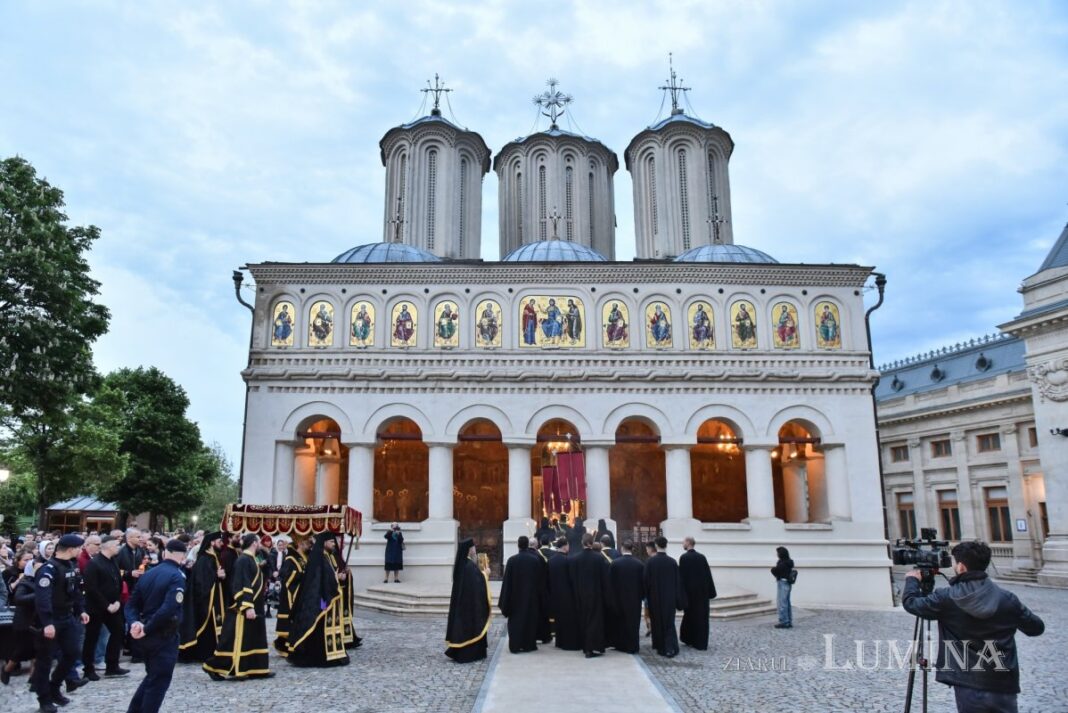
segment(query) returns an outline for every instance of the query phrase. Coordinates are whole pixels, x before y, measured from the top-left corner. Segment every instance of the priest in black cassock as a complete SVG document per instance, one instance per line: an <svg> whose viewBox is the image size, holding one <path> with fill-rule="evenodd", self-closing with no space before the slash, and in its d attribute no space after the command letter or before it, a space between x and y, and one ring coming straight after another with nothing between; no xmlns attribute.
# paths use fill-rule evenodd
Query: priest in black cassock
<svg viewBox="0 0 1068 713"><path fill-rule="evenodd" d="M288 654L288 644L291 614L299 592L303 577L311 542L308 538L295 536L292 545L287 548L286 555L279 570L279 581L280 585L278 609L276 620L276 638L274 642L275 649L285 658Z"/></svg>
<svg viewBox="0 0 1068 713"><path fill-rule="evenodd" d="M611 595L611 588L609 578L609 562L601 553L593 549L594 537L592 533L585 533L582 538L583 549L580 553L568 557L568 564L578 617L578 627L582 650L588 659L603 654L606 648L605 624L606 606Z"/></svg>
<svg viewBox="0 0 1068 713"><path fill-rule="evenodd" d="M581 649L581 641L579 633L578 616L569 568L569 542L562 536L556 543L556 556L549 559L548 567L549 595L549 610L554 626L556 647L565 650L573 651Z"/></svg>
<svg viewBox="0 0 1068 713"><path fill-rule="evenodd" d="M235 559L231 584L233 602L227 609L221 634L214 655L203 664L204 670L215 680L231 679L264 678L273 676L268 667L267 640L265 613L265 598L266 588L262 573L255 556L260 544L258 536L250 533L243 536L241 540L242 553Z"/></svg>
<svg viewBox="0 0 1068 713"><path fill-rule="evenodd" d="M181 625L181 641L177 658L183 663L204 662L214 653L223 626L225 610L222 576L224 572L218 558L218 553L223 545L222 532L213 532L205 535L192 568L187 571L186 592L183 603L183 615Z"/></svg>
<svg viewBox="0 0 1068 713"><path fill-rule="evenodd" d="M518 553L509 557L506 563L499 599L499 608L508 621L508 645L511 653L519 653L536 650L538 637L545 601L546 586L545 579L545 564L539 552L530 550L528 536L519 536L518 541Z"/></svg>
<svg viewBox="0 0 1068 713"><path fill-rule="evenodd" d="M660 655L670 658L678 655L679 645L675 624L675 612L686 608L685 593L681 586L678 566L674 559L666 554L667 540L662 535L655 540L657 553L649 558L645 566L645 591L649 606L653 646Z"/></svg>
<svg viewBox="0 0 1068 713"><path fill-rule="evenodd" d="M334 564L325 551L324 542L333 541L334 535L330 533L316 535L315 544L308 556L299 590L290 612L287 648L288 652L287 660L296 666L321 667L348 665L350 660L345 648L342 600L343 593Z"/></svg>
<svg viewBox="0 0 1068 713"><path fill-rule="evenodd" d="M533 554L541 565L544 583L542 597L542 604L539 617L537 638L541 643L548 644L552 642L552 624L549 612L548 595L548 558L556 554L548 547L544 550L539 547L540 541L532 536L529 541L529 548L527 552ZM547 540L549 536L543 536Z"/></svg>
<svg viewBox="0 0 1068 713"><path fill-rule="evenodd" d="M640 628L644 596L644 575L645 567L641 560L633 555L633 543L628 540L622 543L620 557L614 560L610 566L610 581L613 595L615 620L613 646L621 652L634 654L639 652L640 644Z"/></svg>
<svg viewBox="0 0 1068 713"><path fill-rule="evenodd" d="M679 632L681 642L699 650L706 650L708 646L709 631L710 601L717 596L707 559L695 550L695 539L687 536L682 544L685 550L678 563L680 580L686 596L687 603Z"/></svg>
<svg viewBox="0 0 1068 713"><path fill-rule="evenodd" d="M453 578L446 632L446 655L458 663L468 663L487 658L487 637L491 614L491 598L487 576L482 572L474 561L476 554L474 539L465 539L459 543L453 570Z"/></svg>
<svg viewBox="0 0 1068 713"><path fill-rule="evenodd" d="M224 571L222 582L224 605L228 608L232 603L233 599L232 578L234 565L241 552L240 543L241 533L230 533L223 531L221 544L217 554L221 566Z"/></svg>
<svg viewBox="0 0 1068 713"><path fill-rule="evenodd" d="M346 648L356 648L362 645L362 638L356 634L354 622L354 589L351 574L338 537L334 536L326 540L324 550L334 567L337 575L342 597L343 627L343 634Z"/></svg>

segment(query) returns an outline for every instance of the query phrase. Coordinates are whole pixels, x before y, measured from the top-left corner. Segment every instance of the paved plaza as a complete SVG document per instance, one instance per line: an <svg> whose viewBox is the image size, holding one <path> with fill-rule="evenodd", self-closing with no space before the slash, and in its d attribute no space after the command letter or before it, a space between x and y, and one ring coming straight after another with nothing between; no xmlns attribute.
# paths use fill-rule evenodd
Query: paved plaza
<svg viewBox="0 0 1068 713"><path fill-rule="evenodd" d="M797 610L794 630L775 630L767 618L713 623L710 651L700 652L685 648L673 661L659 657L646 646L638 658L613 652L592 661L554 650L512 656L502 644L504 618L494 616L488 660L473 665L457 665L443 656L444 617L404 617L359 611L357 624L366 644L352 654L352 665L342 669L319 670L297 669L272 656L271 665L277 676L269 681L213 682L195 666L179 666L163 709L167 713L259 712L460 713L559 709L633 712L664 711L744 713L750 711L841 711L888 712L901 710L907 673L889 664L889 640L903 651L911 639L913 619L903 612L855 612L824 610ZM1068 592L1023 585L1006 585L1047 622L1047 632L1037 639L1017 636L1023 672L1020 711L1049 713L1068 710L1068 678L1061 669L1068 646ZM65 713L122 712L142 675L139 664L128 678L95 682L73 694ZM22 675L0 692L0 710L29 713L37 706ZM947 687L931 682L931 711L955 711ZM827 636L833 636L832 667L826 667ZM859 663L873 671L857 668L857 639L864 642Z"/></svg>

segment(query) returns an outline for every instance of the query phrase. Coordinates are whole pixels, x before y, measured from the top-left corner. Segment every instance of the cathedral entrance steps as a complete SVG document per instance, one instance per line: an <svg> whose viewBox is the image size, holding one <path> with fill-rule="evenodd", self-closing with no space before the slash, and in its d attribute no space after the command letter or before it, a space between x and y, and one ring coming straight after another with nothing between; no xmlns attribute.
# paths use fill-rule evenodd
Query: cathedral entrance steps
<svg viewBox="0 0 1068 713"><path fill-rule="evenodd" d="M1038 568L1026 567L1022 567L995 574L995 579L1009 582L1022 583L1037 583Z"/></svg>
<svg viewBox="0 0 1068 713"><path fill-rule="evenodd" d="M731 591L721 593L710 603L710 619L715 620L732 620L777 613L776 603L771 600L759 598L755 593L735 589Z"/></svg>

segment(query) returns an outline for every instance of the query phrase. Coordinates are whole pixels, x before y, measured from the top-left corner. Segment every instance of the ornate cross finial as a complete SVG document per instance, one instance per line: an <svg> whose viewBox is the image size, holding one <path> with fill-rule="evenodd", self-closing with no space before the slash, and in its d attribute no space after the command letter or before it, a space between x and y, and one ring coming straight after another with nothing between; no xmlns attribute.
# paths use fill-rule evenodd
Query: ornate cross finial
<svg viewBox="0 0 1068 713"><path fill-rule="evenodd" d="M669 53L669 62L670 74L666 85L660 86L659 89L669 92L671 96L672 108L671 115L676 115L684 113L679 104L679 99L682 92L688 91L692 88L686 87L681 85L682 79L677 77L675 70L673 68L673 60L672 53Z"/></svg>
<svg viewBox="0 0 1068 713"><path fill-rule="evenodd" d="M552 233L550 239L559 240L558 227L559 223L564 217L558 211L557 207L555 205L550 213L546 217L541 220L548 221L552 227Z"/></svg>
<svg viewBox="0 0 1068 713"><path fill-rule="evenodd" d="M393 243L402 243L402 227L405 222L402 213L402 200L399 195L397 198L397 209L394 217L386 222L393 227L394 235Z"/></svg>
<svg viewBox="0 0 1068 713"><path fill-rule="evenodd" d="M431 113L432 116L441 116L440 103L440 98L442 93L447 93L454 90L446 88L444 84L440 82L439 74L435 73L433 86L427 79L427 88L420 90L424 93L432 93L434 97Z"/></svg>
<svg viewBox="0 0 1068 713"><path fill-rule="evenodd" d="M711 197L712 204L711 207L712 211L710 217L705 221L709 224L710 230L710 236L714 244L722 244L722 239L720 233L720 226L725 225L728 221L719 214L718 207L718 195L714 194Z"/></svg>
<svg viewBox="0 0 1068 713"><path fill-rule="evenodd" d="M554 78L550 78L547 82L549 89L533 98L533 102L543 108L542 114L549 118L551 122L551 129L557 129L557 119L565 112L565 107L573 101L573 96L557 91L558 80Z"/></svg>

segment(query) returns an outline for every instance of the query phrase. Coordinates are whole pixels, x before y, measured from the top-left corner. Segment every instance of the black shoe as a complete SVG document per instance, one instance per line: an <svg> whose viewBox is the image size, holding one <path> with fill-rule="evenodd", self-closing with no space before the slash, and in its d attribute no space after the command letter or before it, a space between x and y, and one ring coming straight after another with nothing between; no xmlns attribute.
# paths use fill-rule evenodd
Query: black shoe
<svg viewBox="0 0 1068 713"><path fill-rule="evenodd" d="M137 655L133 655L135 656L131 656L130 663L135 664L140 663L144 663L144 659L141 656Z"/></svg>
<svg viewBox="0 0 1068 713"><path fill-rule="evenodd" d="M601 656L601 654L596 652L588 652L586 653L585 654L585 658L589 659Z"/></svg>
<svg viewBox="0 0 1068 713"><path fill-rule="evenodd" d="M85 678L81 678L76 680L67 680L66 682L67 692L73 692L79 688L89 683L91 679Z"/></svg>
<svg viewBox="0 0 1068 713"><path fill-rule="evenodd" d="M207 671L209 677L214 681L222 681L226 680L224 676L211 671Z"/></svg>
<svg viewBox="0 0 1068 713"><path fill-rule="evenodd" d="M666 654L665 655L666 658L672 658L676 657L678 652L670 652Z"/></svg>
<svg viewBox="0 0 1068 713"><path fill-rule="evenodd" d="M96 673L94 669L86 668L84 672L84 678L89 681L100 681L100 676Z"/></svg>
<svg viewBox="0 0 1068 713"><path fill-rule="evenodd" d="M5 668L0 669L0 682L4 685L9 685L11 673Z"/></svg>
<svg viewBox="0 0 1068 713"><path fill-rule="evenodd" d="M128 675L130 672L130 670L119 667L113 669L109 669L105 670L105 677L119 677Z"/></svg>
<svg viewBox="0 0 1068 713"><path fill-rule="evenodd" d="M774 628L781 629L788 629L792 628L792 624L791 624L778 623L774 625Z"/></svg>
<svg viewBox="0 0 1068 713"><path fill-rule="evenodd" d="M65 706L70 703L70 699L63 695L60 684L52 684L50 688L51 690L51 701L58 706Z"/></svg>
<svg viewBox="0 0 1068 713"><path fill-rule="evenodd" d="M39 709L38 709L40 713L57 713L58 709L55 704L50 701L39 701Z"/></svg>

